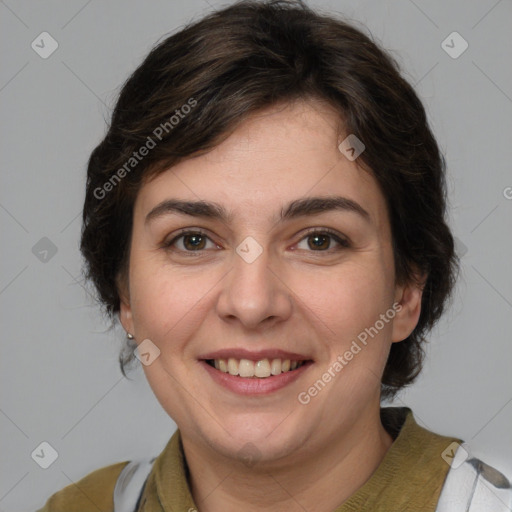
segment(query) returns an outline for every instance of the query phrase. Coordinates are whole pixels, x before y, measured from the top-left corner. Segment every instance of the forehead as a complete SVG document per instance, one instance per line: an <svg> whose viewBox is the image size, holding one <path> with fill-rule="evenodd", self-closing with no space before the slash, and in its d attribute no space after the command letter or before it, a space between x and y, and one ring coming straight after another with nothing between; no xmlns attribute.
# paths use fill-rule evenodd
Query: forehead
<svg viewBox="0 0 512 512"><path fill-rule="evenodd" d="M342 196L359 204L368 212L372 223L377 227L386 221L385 200L372 174L362 169L356 161L349 161L338 149L338 145L345 136L339 115L329 106L316 101L298 101L290 104L277 105L256 113L239 125L229 137L209 152L183 161L144 184L139 192L136 204L136 214L145 216L161 202L173 198L195 201L209 201L221 204L233 219L253 223L265 220L275 221L284 206L299 198L326 196Z"/></svg>

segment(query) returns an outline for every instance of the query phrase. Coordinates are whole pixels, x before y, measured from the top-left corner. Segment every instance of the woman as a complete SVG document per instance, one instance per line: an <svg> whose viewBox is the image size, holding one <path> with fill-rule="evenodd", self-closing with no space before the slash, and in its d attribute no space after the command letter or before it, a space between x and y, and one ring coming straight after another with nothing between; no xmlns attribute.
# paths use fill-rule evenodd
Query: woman
<svg viewBox="0 0 512 512"><path fill-rule="evenodd" d="M102 510L175 511L248 511L505 510L511 500L510 483L501 473L469 455L459 439L437 435L418 426L408 408L381 408L381 402L412 382L421 370L424 337L440 318L454 286L458 265L452 236L446 221L444 160L429 127L422 104L391 58L358 30L342 21L315 13L300 2L239 2L183 29L156 46L123 87L107 134L89 160L81 248L89 274L109 315L120 320L129 340L121 359L122 369L135 357L141 361L151 389L179 428L157 459L121 463L100 469L50 498L42 511Z"/></svg>

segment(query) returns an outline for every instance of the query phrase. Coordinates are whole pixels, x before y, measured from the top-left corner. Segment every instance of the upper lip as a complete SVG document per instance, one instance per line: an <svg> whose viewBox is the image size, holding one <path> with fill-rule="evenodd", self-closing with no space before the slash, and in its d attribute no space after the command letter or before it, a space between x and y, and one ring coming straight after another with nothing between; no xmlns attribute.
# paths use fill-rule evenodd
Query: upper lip
<svg viewBox="0 0 512 512"><path fill-rule="evenodd" d="M289 352L278 349L268 349L256 351L252 351L245 349L233 348L231 349L223 349L205 354L199 357L199 359L204 360L227 359L231 358L240 359L246 359L254 361L259 361L265 359L278 359L296 361L302 361L311 360L312 358L301 354Z"/></svg>

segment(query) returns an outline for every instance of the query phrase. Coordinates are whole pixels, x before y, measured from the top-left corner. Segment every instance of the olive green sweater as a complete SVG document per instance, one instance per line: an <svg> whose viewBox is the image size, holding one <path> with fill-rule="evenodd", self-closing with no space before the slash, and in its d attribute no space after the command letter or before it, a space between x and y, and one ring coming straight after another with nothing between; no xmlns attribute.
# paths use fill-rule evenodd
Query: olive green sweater
<svg viewBox="0 0 512 512"><path fill-rule="evenodd" d="M333 512L390 512L409 511L434 512L449 466L440 455L452 441L462 442L456 438L441 436L424 429L417 424L409 408L382 408L381 413L382 423L394 441L381 463L365 484ZM145 487L139 512L186 512L190 510L199 510L193 500L187 480L186 467L179 430L171 438L165 448L156 460ZM127 462L122 462L94 471L74 484L70 485L53 495L39 512L113 512L113 491L119 474Z"/></svg>

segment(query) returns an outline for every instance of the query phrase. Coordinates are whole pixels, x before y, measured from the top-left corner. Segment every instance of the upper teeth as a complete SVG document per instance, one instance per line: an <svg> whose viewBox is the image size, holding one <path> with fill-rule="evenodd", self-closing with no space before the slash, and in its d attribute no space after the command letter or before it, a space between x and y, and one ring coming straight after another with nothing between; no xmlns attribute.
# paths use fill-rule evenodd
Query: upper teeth
<svg viewBox="0 0 512 512"><path fill-rule="evenodd" d="M263 359L255 362L247 359L240 359L230 358L228 359L215 359L214 364L215 368L221 371L235 376L238 375L242 377L269 377L272 375L277 375L289 371L294 370L303 364L303 361L292 361L288 359L282 360L278 358L270 360L268 359Z"/></svg>

